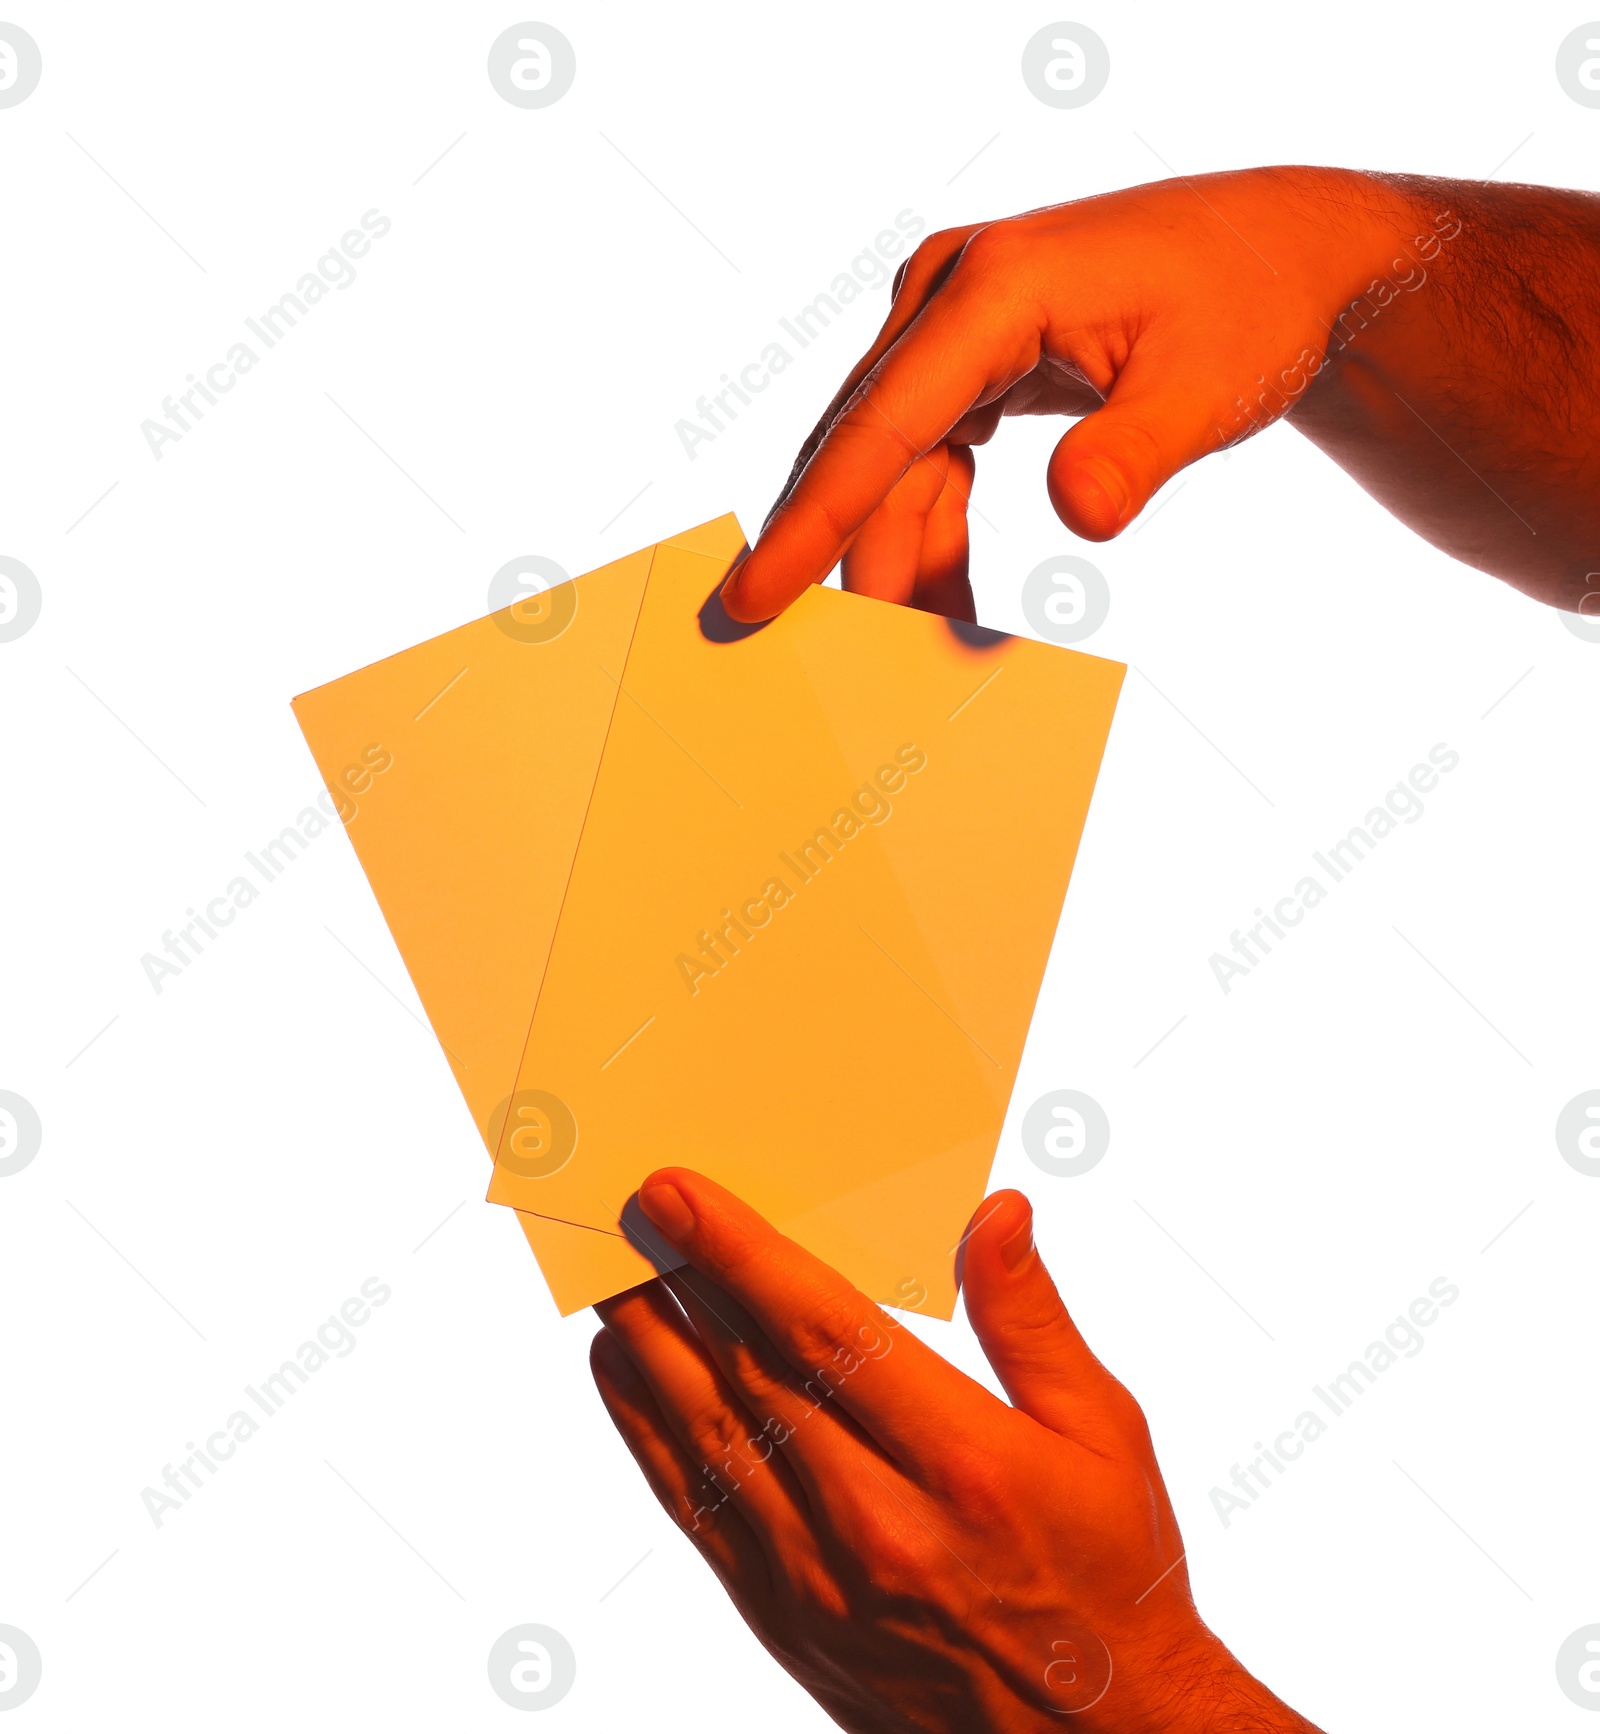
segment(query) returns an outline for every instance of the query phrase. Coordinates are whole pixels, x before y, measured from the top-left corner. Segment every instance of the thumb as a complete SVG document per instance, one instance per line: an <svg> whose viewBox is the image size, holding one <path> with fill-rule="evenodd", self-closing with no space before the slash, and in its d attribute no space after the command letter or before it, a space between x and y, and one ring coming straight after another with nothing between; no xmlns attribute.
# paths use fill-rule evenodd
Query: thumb
<svg viewBox="0 0 1600 1734"><path fill-rule="evenodd" d="M1237 432L1238 411L1214 376L1205 378L1164 365L1144 350L1136 353L1119 375L1103 406L1075 423L1055 447L1047 468L1047 489L1058 516L1074 534L1093 541L1109 540L1128 526L1165 482L1181 469L1221 447Z"/></svg>
<svg viewBox="0 0 1600 1734"><path fill-rule="evenodd" d="M1074 1324L1034 1244L1032 1210L1024 1194L1004 1190L983 1201L965 1243L962 1278L967 1314L986 1356L1014 1405L1050 1429L1092 1445L1129 1443L1129 1426L1144 1426L1134 1399L1096 1358Z"/></svg>

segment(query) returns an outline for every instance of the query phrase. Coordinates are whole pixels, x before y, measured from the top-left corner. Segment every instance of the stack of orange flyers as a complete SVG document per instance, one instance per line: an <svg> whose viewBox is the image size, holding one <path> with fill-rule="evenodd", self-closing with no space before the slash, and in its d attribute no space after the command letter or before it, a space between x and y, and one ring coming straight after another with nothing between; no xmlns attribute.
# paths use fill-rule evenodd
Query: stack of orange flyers
<svg viewBox="0 0 1600 1734"><path fill-rule="evenodd" d="M488 1199L515 1209L561 1312L569 1313L646 1279L664 1263L631 1196L651 1168L682 1163L717 1179L880 1301L948 1318L954 1309L957 1243L985 1187L1125 670L1120 664L819 587L759 629L729 622L716 595L745 538L729 515L301 695L293 707L494 1165ZM393 759L379 782L366 773L376 747Z"/></svg>

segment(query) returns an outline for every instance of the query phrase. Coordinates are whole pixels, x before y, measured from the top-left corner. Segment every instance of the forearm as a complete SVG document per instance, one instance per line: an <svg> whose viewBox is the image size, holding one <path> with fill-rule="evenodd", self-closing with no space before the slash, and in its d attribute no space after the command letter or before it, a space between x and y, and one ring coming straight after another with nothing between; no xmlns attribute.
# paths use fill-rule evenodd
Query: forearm
<svg viewBox="0 0 1600 1734"><path fill-rule="evenodd" d="M1600 591L1600 221L1600 196L1530 186L1502 186L1398 176L1366 176L1354 188L1395 255L1390 270L1332 320L1326 355L1286 417L1401 520L1442 550L1556 606L1576 611L1586 594Z"/></svg>

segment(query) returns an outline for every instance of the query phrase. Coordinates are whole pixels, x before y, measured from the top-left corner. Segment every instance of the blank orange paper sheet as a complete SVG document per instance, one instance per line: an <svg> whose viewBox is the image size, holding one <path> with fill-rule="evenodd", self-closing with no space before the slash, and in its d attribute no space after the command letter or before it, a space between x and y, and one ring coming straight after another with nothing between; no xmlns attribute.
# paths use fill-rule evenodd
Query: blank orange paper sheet
<svg viewBox="0 0 1600 1734"><path fill-rule="evenodd" d="M950 1317L957 1242L984 1189L1125 670L1119 664L819 587L758 630L729 623L714 598L744 538L728 516L301 696L294 709L495 1165L488 1198L516 1209L560 1310L567 1314L650 1276L649 1227L628 1200L651 1168L679 1162L715 1177L882 1302ZM393 765L365 787L360 768L378 745Z"/></svg>

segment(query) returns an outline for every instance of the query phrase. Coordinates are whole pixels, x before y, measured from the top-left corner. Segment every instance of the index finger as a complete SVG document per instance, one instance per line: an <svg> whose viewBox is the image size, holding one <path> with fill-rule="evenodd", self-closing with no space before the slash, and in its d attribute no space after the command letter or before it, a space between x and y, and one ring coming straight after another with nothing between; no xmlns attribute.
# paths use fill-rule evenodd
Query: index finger
<svg viewBox="0 0 1600 1734"><path fill-rule="evenodd" d="M693 1170L666 1167L650 1175L640 1188L638 1203L659 1231L699 1269L736 1299L795 1372L828 1392L900 1466L935 1477L952 1439L972 1434L976 1410L999 1403L989 1392L941 1358L828 1265L780 1233L733 1194Z"/></svg>
<svg viewBox="0 0 1600 1734"><path fill-rule="evenodd" d="M981 223L939 232L928 237L900 267L894 280L890 311L873 343L853 367L800 448L789 475L766 519L769 523L787 499L835 419L877 363L945 281L969 239L986 225Z"/></svg>
<svg viewBox="0 0 1600 1734"><path fill-rule="evenodd" d="M998 301L977 289L967 263L974 242L947 279L873 365L831 425L749 555L723 588L723 603L732 618L749 622L772 617L829 574L855 535L913 463L939 445L967 412L992 400L1037 366L1042 342L1039 322L1008 299Z"/></svg>

